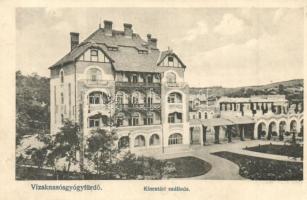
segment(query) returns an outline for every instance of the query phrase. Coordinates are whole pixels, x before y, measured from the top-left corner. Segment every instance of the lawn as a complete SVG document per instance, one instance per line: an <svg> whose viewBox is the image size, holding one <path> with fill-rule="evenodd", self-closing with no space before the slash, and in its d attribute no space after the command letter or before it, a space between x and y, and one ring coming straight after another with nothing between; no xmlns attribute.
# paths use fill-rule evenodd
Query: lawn
<svg viewBox="0 0 307 200"><path fill-rule="evenodd" d="M277 145L269 144L267 145L262 145L251 147L246 148L246 150L247 150L264 153L280 155L284 156L293 157L303 157L303 146L296 144L298 145Z"/></svg>
<svg viewBox="0 0 307 200"><path fill-rule="evenodd" d="M170 161L175 164L176 171L175 172L175 173L168 177L171 178L184 178L198 176L202 175L208 172L213 167L209 163L200 159L193 157L182 157L178 158L168 159L168 161Z"/></svg>
<svg viewBox="0 0 307 200"><path fill-rule="evenodd" d="M303 180L303 163L295 162L282 161L255 157L244 155L223 151L219 152L211 153L214 155L222 157L235 163L239 166L239 174L243 177L254 180Z"/></svg>

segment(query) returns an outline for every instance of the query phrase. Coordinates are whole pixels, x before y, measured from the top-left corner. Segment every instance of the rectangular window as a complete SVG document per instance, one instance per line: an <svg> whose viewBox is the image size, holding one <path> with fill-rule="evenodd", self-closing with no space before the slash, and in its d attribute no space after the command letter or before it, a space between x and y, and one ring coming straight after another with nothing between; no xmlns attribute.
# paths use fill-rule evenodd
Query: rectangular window
<svg viewBox="0 0 307 200"><path fill-rule="evenodd" d="M90 104L100 104L100 96L96 95L92 96L90 96L89 99Z"/></svg>
<svg viewBox="0 0 307 200"><path fill-rule="evenodd" d="M94 49L91 49L91 61L93 61L97 62L98 60L98 50Z"/></svg>
<svg viewBox="0 0 307 200"><path fill-rule="evenodd" d="M153 76L149 75L148 77L147 75L147 82L149 83L153 83Z"/></svg>
<svg viewBox="0 0 307 200"><path fill-rule="evenodd" d="M91 128L95 127L99 127L100 121L100 119L89 119L89 127Z"/></svg>
<svg viewBox="0 0 307 200"><path fill-rule="evenodd" d="M175 103L175 94L170 94L168 98L168 103Z"/></svg>
<svg viewBox="0 0 307 200"><path fill-rule="evenodd" d="M61 93L61 104L64 104L64 95L65 94Z"/></svg>
<svg viewBox="0 0 307 200"><path fill-rule="evenodd" d="M68 84L69 100L69 118L71 118L71 83Z"/></svg>
<svg viewBox="0 0 307 200"><path fill-rule="evenodd" d="M137 83L138 82L138 78L137 75L133 75L132 77L132 81L133 83Z"/></svg>
<svg viewBox="0 0 307 200"><path fill-rule="evenodd" d="M168 58L168 66L174 66L174 58L170 56Z"/></svg>
<svg viewBox="0 0 307 200"><path fill-rule="evenodd" d="M55 124L57 120L56 119L57 109L58 111L57 107L56 98L56 94L57 90L56 92L56 86L54 86L54 108L55 106L54 110L55 108L54 119Z"/></svg>
<svg viewBox="0 0 307 200"><path fill-rule="evenodd" d="M153 119L154 118L151 117L147 118L148 124L148 125L152 125L153 123Z"/></svg>
<svg viewBox="0 0 307 200"><path fill-rule="evenodd" d="M133 126L135 126L139 125L139 119L137 118L133 118L132 120Z"/></svg>
<svg viewBox="0 0 307 200"><path fill-rule="evenodd" d="M175 123L175 115L174 114L170 114L168 117L168 123Z"/></svg>

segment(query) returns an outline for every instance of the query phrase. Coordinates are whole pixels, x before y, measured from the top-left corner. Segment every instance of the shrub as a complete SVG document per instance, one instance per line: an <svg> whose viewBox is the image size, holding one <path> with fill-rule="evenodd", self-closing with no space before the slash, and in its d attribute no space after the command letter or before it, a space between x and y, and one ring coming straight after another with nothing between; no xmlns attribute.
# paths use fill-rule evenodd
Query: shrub
<svg viewBox="0 0 307 200"><path fill-rule="evenodd" d="M290 132L286 131L285 134L285 136L290 136Z"/></svg>
<svg viewBox="0 0 307 200"><path fill-rule="evenodd" d="M272 136L277 136L278 135L276 131L273 131L272 134Z"/></svg>

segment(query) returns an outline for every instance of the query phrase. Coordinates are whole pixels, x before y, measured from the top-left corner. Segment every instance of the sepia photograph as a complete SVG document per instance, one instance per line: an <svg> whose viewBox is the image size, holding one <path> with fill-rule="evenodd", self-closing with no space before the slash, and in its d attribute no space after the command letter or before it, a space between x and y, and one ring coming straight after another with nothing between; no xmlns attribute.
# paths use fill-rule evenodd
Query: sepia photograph
<svg viewBox="0 0 307 200"><path fill-rule="evenodd" d="M146 7L16 7L15 12L16 34L16 68L15 72L16 92L15 178L16 182L39 180L216 180L266 181L303 181L304 117L304 8L294 7L194 7L187 8L171 7L166 8Z"/></svg>

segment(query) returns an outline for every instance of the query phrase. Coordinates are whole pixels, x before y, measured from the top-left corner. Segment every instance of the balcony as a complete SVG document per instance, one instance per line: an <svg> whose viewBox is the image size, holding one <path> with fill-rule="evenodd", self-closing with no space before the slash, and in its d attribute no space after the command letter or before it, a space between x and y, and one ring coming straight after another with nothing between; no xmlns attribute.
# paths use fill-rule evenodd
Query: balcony
<svg viewBox="0 0 307 200"><path fill-rule="evenodd" d="M183 129L183 123L169 123L169 128L172 129Z"/></svg>
<svg viewBox="0 0 307 200"><path fill-rule="evenodd" d="M115 83L116 87L139 87L154 88L160 87L161 84L159 83L155 83L139 82L118 82L118 81Z"/></svg>
<svg viewBox="0 0 307 200"><path fill-rule="evenodd" d="M168 82L166 83L167 87L172 87L170 88L177 87L181 88L186 86L186 83L184 82Z"/></svg>
<svg viewBox="0 0 307 200"><path fill-rule="evenodd" d="M109 112L110 108L111 107L107 104L89 104L88 107L89 113L95 111L99 111L103 113L108 112Z"/></svg>
<svg viewBox="0 0 307 200"><path fill-rule="evenodd" d="M85 86L93 88L102 87L109 87L111 85L111 81L105 80L93 80L87 79L83 79L79 81L81 82L79 83L83 83Z"/></svg>
<svg viewBox="0 0 307 200"><path fill-rule="evenodd" d="M118 104L116 105L116 109L120 110L131 111L146 111L157 110L161 110L161 104L159 103L154 103L152 104Z"/></svg>
<svg viewBox="0 0 307 200"><path fill-rule="evenodd" d="M183 104L181 103L168 103L169 110L170 112L180 110L178 111L182 111L183 107Z"/></svg>

